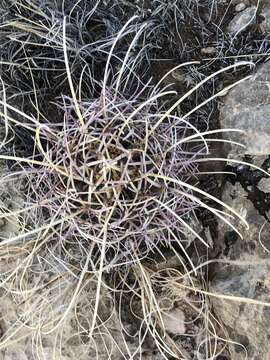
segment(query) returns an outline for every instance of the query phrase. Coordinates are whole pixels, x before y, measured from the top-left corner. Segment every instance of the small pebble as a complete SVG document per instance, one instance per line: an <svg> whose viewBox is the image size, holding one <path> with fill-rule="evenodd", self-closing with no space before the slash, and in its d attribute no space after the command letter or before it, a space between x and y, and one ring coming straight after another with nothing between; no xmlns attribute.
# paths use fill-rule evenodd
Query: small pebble
<svg viewBox="0 0 270 360"><path fill-rule="evenodd" d="M240 12L244 10L246 7L247 6L243 3L240 3L235 6L235 10L236 12Z"/></svg>
<svg viewBox="0 0 270 360"><path fill-rule="evenodd" d="M270 178L262 178L258 184L258 189L266 193L269 193L270 191Z"/></svg>
<svg viewBox="0 0 270 360"><path fill-rule="evenodd" d="M227 28L227 31L232 34L236 34L246 29L246 27L254 23L256 20L257 7L256 6L252 6L247 8L235 15L236 16L232 19Z"/></svg>
<svg viewBox="0 0 270 360"><path fill-rule="evenodd" d="M210 55L211 54L217 53L216 52L216 48L214 47L206 47L201 49L201 53Z"/></svg>

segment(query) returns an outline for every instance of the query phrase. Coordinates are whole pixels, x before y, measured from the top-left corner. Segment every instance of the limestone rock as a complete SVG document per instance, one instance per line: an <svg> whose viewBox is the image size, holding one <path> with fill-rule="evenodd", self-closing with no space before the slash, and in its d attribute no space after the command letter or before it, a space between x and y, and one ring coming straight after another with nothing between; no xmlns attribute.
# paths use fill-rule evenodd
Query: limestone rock
<svg viewBox="0 0 270 360"><path fill-rule="evenodd" d="M223 191L222 200L240 214L249 223L249 228L241 225L237 219L231 220L233 225L241 232L242 239L225 223L219 221L219 237L220 261L214 268L210 289L214 294L242 298L242 301L230 299L210 297L216 317L223 323L228 333L228 337L232 341L229 345L233 360L269 360L269 348L270 330L269 325L270 313L270 283L269 279L270 263L270 224L260 212L263 206L257 202L254 206L256 194L262 195L262 200L267 197L270 192L268 178L262 178L257 185L249 186L245 188L237 181L234 185L227 182ZM266 157L257 157L252 162L260 167ZM269 305L256 305L248 303L248 299L255 300Z"/></svg>
<svg viewBox="0 0 270 360"><path fill-rule="evenodd" d="M246 359L253 360L269 360L269 340L270 336L269 323L270 309L268 306L249 304L245 301L241 302L235 301L231 299L213 298L212 301L216 313L228 330L230 339L234 342L229 345L233 360L242 360ZM270 264L263 263L254 261L254 256L246 260L246 264L239 266L230 265L224 266L223 264L223 269L215 279L211 286L211 291L217 294L223 294L237 297L248 298L262 302L270 302L270 285L269 278Z"/></svg>
<svg viewBox="0 0 270 360"><path fill-rule="evenodd" d="M251 6L240 12L232 19L227 28L228 33L232 34L233 35L237 34L244 30L250 25L255 22L256 18L256 14L257 10L256 6Z"/></svg>
<svg viewBox="0 0 270 360"><path fill-rule="evenodd" d="M235 6L235 10L236 12L240 12L244 10L246 7L246 5L242 2L241 2Z"/></svg>
<svg viewBox="0 0 270 360"><path fill-rule="evenodd" d="M264 4L260 13L260 14L263 19L264 20L260 23L260 27L263 32L267 34L270 34L270 3L266 4Z"/></svg>
<svg viewBox="0 0 270 360"><path fill-rule="evenodd" d="M184 334L185 332L185 316L182 310L178 309L173 309L163 315L163 320L165 327L165 329L169 332L173 334Z"/></svg>
<svg viewBox="0 0 270 360"><path fill-rule="evenodd" d="M239 135L239 133L226 133L225 138L242 143L246 146L246 150L236 145L232 145L229 150L232 155L239 154L247 154L256 156L262 155L266 155L270 153L270 67L270 61L261 66L258 70L250 79L239 84L229 92L227 96L223 98L224 103L220 111L220 120L221 128L239 129L245 131L246 135Z"/></svg>

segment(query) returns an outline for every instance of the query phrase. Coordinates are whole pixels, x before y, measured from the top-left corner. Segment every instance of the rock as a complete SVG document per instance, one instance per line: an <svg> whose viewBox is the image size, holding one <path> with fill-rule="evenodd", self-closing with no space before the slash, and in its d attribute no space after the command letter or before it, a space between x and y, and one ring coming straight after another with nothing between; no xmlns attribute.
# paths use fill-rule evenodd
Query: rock
<svg viewBox="0 0 270 360"><path fill-rule="evenodd" d="M225 326L229 334L230 339L236 344L228 343L231 354L231 359L244 360L269 360L269 345L270 331L269 327L270 307L261 305L249 304L245 302L239 302L222 298L212 298L215 313ZM270 263L266 264L255 263L254 258L247 259L246 266L223 265L223 269L211 284L211 291L216 294L223 294L238 297L249 298L263 302L270 302L270 283L269 279Z"/></svg>
<svg viewBox="0 0 270 360"><path fill-rule="evenodd" d="M243 187L239 182L232 184L228 182L225 184L222 196L222 200L240 214L249 223L249 229L240 224L237 219L228 219L240 232L243 237L243 240L225 223L219 220L218 233L218 243L220 254L220 262L215 265L212 272L212 280L210 284L210 291L215 294L222 295L227 295L269 303L269 306L248 304L248 300L236 301L229 299L210 297L214 312L218 320L222 322L232 343L228 343L232 359L243 360L269 360L269 348L270 330L269 326L270 312L270 283L269 279L270 263L270 224L260 213L263 205L255 202L257 192L262 195L263 200L270 194L269 178L261 178L256 185ZM253 163L260 167L266 158L262 156L253 158Z"/></svg>
<svg viewBox="0 0 270 360"><path fill-rule="evenodd" d="M255 22L256 18L257 7L256 6L252 6L247 8L239 13L232 19L227 28L227 32L233 35L237 34L244 30L248 26Z"/></svg>
<svg viewBox="0 0 270 360"><path fill-rule="evenodd" d="M230 221L240 232L243 238L242 239L232 230L230 226L220 220L219 223L219 234L218 245L222 253L227 259L234 260L238 259L242 256L243 257L253 255L257 258L258 257L263 259L268 255L264 248L261 246L260 241L263 242L264 246L270 250L270 239L267 235L267 231L270 231L270 224L265 224L266 220L255 207L253 202L248 198L252 198L252 194L254 195L255 190L253 189L250 193L243 189L243 187L238 183L234 185L227 183L223 191L222 201L227 204L243 217L249 223L249 229L242 225L236 217L235 220L230 219Z"/></svg>
<svg viewBox="0 0 270 360"><path fill-rule="evenodd" d="M206 48L202 48L201 51L202 54L209 55L215 54L217 51L218 50L214 47L204 47Z"/></svg>
<svg viewBox="0 0 270 360"><path fill-rule="evenodd" d="M262 8L262 9L260 13L261 17L263 17L263 21L260 24L260 28L262 32L269 34L270 32L270 4L265 4Z"/></svg>
<svg viewBox="0 0 270 360"><path fill-rule="evenodd" d="M256 156L270 154L270 90L270 61L269 61L261 66L256 73L249 79L239 84L229 92L227 96L223 98L224 102L220 110L220 120L221 128L239 129L245 131L247 135L239 135L239 133L226 133L225 138L234 141L243 143L247 149L234 145L230 146L228 150L231 155L242 154L247 154Z"/></svg>
<svg viewBox="0 0 270 360"><path fill-rule="evenodd" d="M25 353L25 348L24 350L23 346L17 345L15 344L12 349L8 349L8 350L2 353L3 358L1 359L6 360L28 360L28 359Z"/></svg>
<svg viewBox="0 0 270 360"><path fill-rule="evenodd" d="M235 6L235 10L236 12L240 12L244 10L246 7L247 6L243 3L240 3Z"/></svg>
<svg viewBox="0 0 270 360"><path fill-rule="evenodd" d="M258 189L264 192L270 193L270 178L262 178L258 184Z"/></svg>
<svg viewBox="0 0 270 360"><path fill-rule="evenodd" d="M185 316L183 312L179 309L172 309L166 313L162 316L164 324L166 331L175 335L177 335L184 334L186 329L185 328Z"/></svg>

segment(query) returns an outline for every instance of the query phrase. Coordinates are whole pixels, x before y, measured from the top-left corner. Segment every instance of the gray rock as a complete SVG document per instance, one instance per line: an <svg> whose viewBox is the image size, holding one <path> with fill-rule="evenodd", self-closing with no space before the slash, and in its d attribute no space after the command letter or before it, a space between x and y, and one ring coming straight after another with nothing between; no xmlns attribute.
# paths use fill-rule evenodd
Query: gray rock
<svg viewBox="0 0 270 360"><path fill-rule="evenodd" d="M227 96L223 97L224 102L220 110L220 118L221 128L234 128L244 130L246 135L239 135L239 133L227 133L225 137L231 140L243 143L246 147L245 149L235 145L230 146L228 150L232 155L240 154L259 155L265 155L270 153L270 68L270 61L259 68L256 74L246 81L239 84L229 92Z"/></svg>
<svg viewBox="0 0 270 360"><path fill-rule="evenodd" d="M256 18L256 14L257 10L256 6L251 6L240 12L232 19L227 28L227 32L233 35L240 33L242 31L248 26L255 22Z"/></svg>
<svg viewBox="0 0 270 360"><path fill-rule="evenodd" d="M185 334L186 330L185 325L185 315L181 309L171 309L171 310L164 314L163 317L163 321L166 329L169 333L176 334Z"/></svg>
<svg viewBox="0 0 270 360"><path fill-rule="evenodd" d="M217 51L218 50L214 47L204 47L206 48L202 48L201 51L202 54L209 55L215 54Z"/></svg>
<svg viewBox="0 0 270 360"><path fill-rule="evenodd" d="M222 201L227 204L245 219L249 225L247 229L237 218L229 220L238 230L241 234L243 239L242 239L234 233L230 226L220 220L219 223L219 234L218 245L221 251L227 259L234 260L246 255L249 257L254 255L257 258L267 258L269 255L265 248L269 249L270 253L270 238L267 234L270 230L270 224L267 224L265 219L254 206L254 205L248 198L248 194L239 183L234 185L227 183L224 189L222 197ZM260 244L263 243L264 247Z"/></svg>
<svg viewBox="0 0 270 360"><path fill-rule="evenodd" d="M262 191L268 193L270 193L270 178L262 178L258 184L258 188Z"/></svg>
<svg viewBox="0 0 270 360"><path fill-rule="evenodd" d="M263 21L260 23L260 27L263 32L269 34L270 32L270 3L263 5L261 12L260 11L260 15L263 17Z"/></svg>
<svg viewBox="0 0 270 360"><path fill-rule="evenodd" d="M269 325L270 317L270 283L269 279L270 265L270 225L249 200L247 191L238 183L234 185L226 183L222 196L223 201L238 212L249 223L249 229L241 225L237 219L229 219L232 223L241 233L243 240L226 224L219 220L218 233L218 243L221 261L214 267L212 281L210 285L211 292L222 297L211 297L214 313L222 323L228 332L229 339L236 343L228 343L232 360L269 360L269 348L270 330ZM270 193L269 179L261 179L257 188L266 193ZM247 298L269 304L269 306L249 304ZM260 166L266 157L257 157L252 159L255 165ZM237 301L232 298L226 300L222 295L245 298L241 301Z"/></svg>
<svg viewBox="0 0 270 360"><path fill-rule="evenodd" d="M240 12L244 10L246 7L246 5L242 2L240 3L235 6L235 10L236 12Z"/></svg>
<svg viewBox="0 0 270 360"><path fill-rule="evenodd" d="M230 352L232 356L231 359L238 360L269 360L269 343L270 331L269 327L270 309L268 306L249 304L243 300L241 303L232 299L213 298L213 304L215 313L225 326L229 333L230 338L235 344L229 343ZM211 291L217 294L223 294L235 297L249 298L261 302L270 302L270 283L269 278L270 264L264 264L256 263L251 257L245 266L237 266L231 265L223 266L223 270L219 277L215 279L211 286Z"/></svg>

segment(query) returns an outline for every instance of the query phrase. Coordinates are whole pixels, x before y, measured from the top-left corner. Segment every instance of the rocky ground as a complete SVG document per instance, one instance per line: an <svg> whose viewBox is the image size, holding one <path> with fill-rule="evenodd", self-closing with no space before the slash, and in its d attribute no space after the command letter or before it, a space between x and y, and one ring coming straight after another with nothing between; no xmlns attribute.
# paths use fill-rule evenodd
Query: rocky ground
<svg viewBox="0 0 270 360"><path fill-rule="evenodd" d="M223 224L219 224L219 233L218 240L220 248L219 258L225 261L215 266L211 283L211 288L213 292L244 297L258 300L266 303L269 302L270 288L269 278L270 264L269 260L270 248L269 236L270 232L270 179L246 165L239 164L227 169L234 172L234 176L229 175L223 189L222 198L248 220L250 228L242 231L243 239L240 238ZM269 128L269 111L270 107L269 84L270 61L260 66L254 75L244 83L239 85L228 94L224 99L220 114L221 127L227 128L234 127L245 130L247 135L241 139L247 145L245 149L232 146L228 150L230 157L246 160L269 171L270 167ZM232 340L236 341L245 346L235 345L233 359L269 359L269 307L260 305L256 306L245 303L216 299L213 304L216 313L227 328Z"/></svg>

